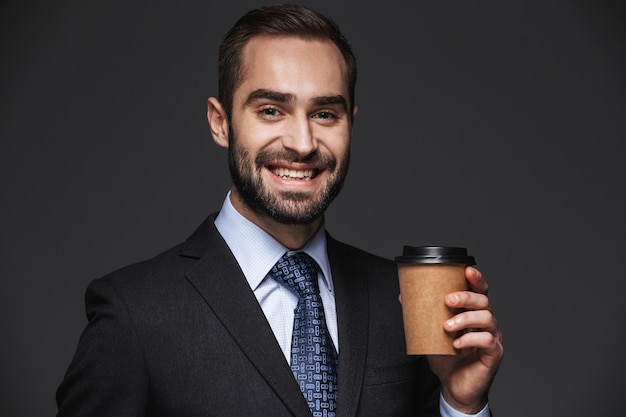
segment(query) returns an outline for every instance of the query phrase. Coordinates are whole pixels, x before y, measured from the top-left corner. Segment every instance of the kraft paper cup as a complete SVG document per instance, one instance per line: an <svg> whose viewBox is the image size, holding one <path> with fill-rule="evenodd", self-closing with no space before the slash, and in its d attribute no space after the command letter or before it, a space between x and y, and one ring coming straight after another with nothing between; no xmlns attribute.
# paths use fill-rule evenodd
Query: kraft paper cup
<svg viewBox="0 0 626 417"><path fill-rule="evenodd" d="M468 289L464 271L467 265L475 265L474 257L468 256L466 248L434 246L404 246L403 255L395 258L398 269L406 343L407 354L414 355L453 355L459 353L451 346L455 336L444 331L443 323L453 316L454 312L445 305L444 299L447 294Z"/></svg>

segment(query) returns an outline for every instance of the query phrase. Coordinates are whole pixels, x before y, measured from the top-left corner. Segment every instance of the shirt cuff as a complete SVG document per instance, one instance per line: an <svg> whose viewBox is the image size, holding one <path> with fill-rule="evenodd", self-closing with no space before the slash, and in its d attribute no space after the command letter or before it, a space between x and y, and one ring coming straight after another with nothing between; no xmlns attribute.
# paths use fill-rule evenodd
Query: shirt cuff
<svg viewBox="0 0 626 417"><path fill-rule="evenodd" d="M440 394L440 401L439 405L441 417L465 417L469 416L482 417L489 417L491 416L488 404L479 412L476 414L466 414L459 412L454 409L446 402L441 393Z"/></svg>

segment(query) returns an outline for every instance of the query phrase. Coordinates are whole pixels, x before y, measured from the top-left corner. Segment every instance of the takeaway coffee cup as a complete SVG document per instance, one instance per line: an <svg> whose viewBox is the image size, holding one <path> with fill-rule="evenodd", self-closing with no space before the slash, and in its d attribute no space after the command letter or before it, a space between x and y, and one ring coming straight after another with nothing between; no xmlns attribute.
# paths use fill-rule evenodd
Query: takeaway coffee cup
<svg viewBox="0 0 626 417"><path fill-rule="evenodd" d="M458 353L451 344L455 336L446 332L443 327L445 321L451 318L455 313L445 305L444 299L447 294L458 291L463 291L468 289L464 271L466 266L475 264L474 257L468 256L466 248L435 246L404 246L402 255L395 258L398 269L406 343L407 354L414 355L452 355Z"/></svg>

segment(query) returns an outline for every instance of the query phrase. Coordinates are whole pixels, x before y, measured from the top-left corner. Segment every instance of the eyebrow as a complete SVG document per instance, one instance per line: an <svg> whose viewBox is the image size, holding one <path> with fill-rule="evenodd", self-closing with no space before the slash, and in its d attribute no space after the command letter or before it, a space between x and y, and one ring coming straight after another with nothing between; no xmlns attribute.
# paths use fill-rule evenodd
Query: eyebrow
<svg viewBox="0 0 626 417"><path fill-rule="evenodd" d="M335 105L337 104L341 105L344 109L347 109L347 102L344 96L340 95L335 95L331 96L327 96L315 97L312 101L313 104L317 106Z"/></svg>
<svg viewBox="0 0 626 417"><path fill-rule="evenodd" d="M244 107L245 107L258 100L271 100L277 102L284 103L293 102L294 98L293 95L265 89L257 89L248 95L247 99L244 103Z"/></svg>
<svg viewBox="0 0 626 417"><path fill-rule="evenodd" d="M244 107L248 106L258 100L269 100L281 103L292 103L295 99L294 95L287 93L283 93L266 89L257 89L248 95L247 99L244 103ZM323 96L315 97L310 101L313 105L318 106L335 105L339 104L345 109L347 109L347 101L343 95L332 95L330 96Z"/></svg>

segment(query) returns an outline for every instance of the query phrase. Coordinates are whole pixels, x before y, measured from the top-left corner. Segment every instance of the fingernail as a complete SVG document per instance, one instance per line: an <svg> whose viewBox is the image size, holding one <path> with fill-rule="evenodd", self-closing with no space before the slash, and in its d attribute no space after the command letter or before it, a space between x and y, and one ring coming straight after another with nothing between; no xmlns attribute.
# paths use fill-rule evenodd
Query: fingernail
<svg viewBox="0 0 626 417"><path fill-rule="evenodd" d="M455 324L455 321L453 320L448 320L446 324L449 328L453 328Z"/></svg>
<svg viewBox="0 0 626 417"><path fill-rule="evenodd" d="M449 295L447 298L450 303L455 304L458 302L458 297L455 295Z"/></svg>

